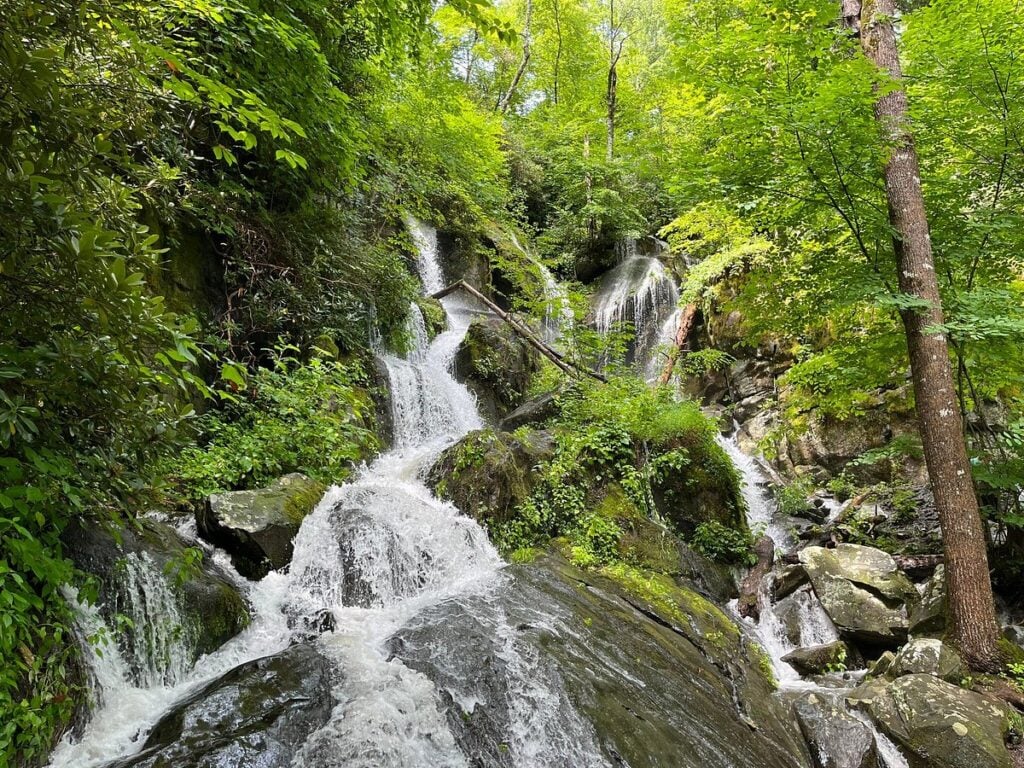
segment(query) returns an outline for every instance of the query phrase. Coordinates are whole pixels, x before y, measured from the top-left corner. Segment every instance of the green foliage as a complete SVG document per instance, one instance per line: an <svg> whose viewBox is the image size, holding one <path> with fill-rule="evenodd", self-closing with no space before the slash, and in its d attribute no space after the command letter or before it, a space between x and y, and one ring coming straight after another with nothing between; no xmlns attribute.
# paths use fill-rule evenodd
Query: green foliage
<svg viewBox="0 0 1024 768"><path fill-rule="evenodd" d="M675 402L668 390L652 390L634 377L615 377L606 384L576 382L560 396L560 415L555 423L556 455L537 469L541 477L529 499L520 508L514 518L492 527L491 535L504 552L537 545L558 537L566 537L569 556L580 567L593 567L618 560L623 516L654 514L652 487L666 476L685 476L692 472L710 472L728 484L739 484L733 466L715 442L715 428L693 401ZM612 493L624 493L621 502L612 502Z"/></svg>
<svg viewBox="0 0 1024 768"><path fill-rule="evenodd" d="M799 477L777 490L776 497L779 512L786 516L799 516L811 508L811 504L808 498L815 486L813 479L809 477Z"/></svg>
<svg viewBox="0 0 1024 768"><path fill-rule="evenodd" d="M287 355L295 349L279 350L272 367L258 369L250 379L248 389L219 411L210 412L199 419L200 446L187 448L169 464L168 473L186 495L197 499L219 491L262 486L281 475L298 471L328 482L339 482L349 475L353 466L380 446L373 432L373 407L365 388L360 366L315 358L304 364Z"/></svg>
<svg viewBox="0 0 1024 768"><path fill-rule="evenodd" d="M740 531L732 529L715 521L707 521L698 525L690 541L695 550L718 562L751 566L757 563L757 558L753 551L753 539L749 531Z"/></svg>

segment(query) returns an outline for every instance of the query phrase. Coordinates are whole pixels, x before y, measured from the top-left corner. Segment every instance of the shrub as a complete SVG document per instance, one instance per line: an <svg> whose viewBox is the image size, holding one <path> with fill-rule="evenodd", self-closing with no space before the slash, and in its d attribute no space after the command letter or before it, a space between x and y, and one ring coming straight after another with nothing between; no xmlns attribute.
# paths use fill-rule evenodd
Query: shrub
<svg viewBox="0 0 1024 768"><path fill-rule="evenodd" d="M716 521L708 521L698 525L690 542L694 549L708 557L719 562L731 564L753 565L758 561L753 550L753 538L749 532L732 529Z"/></svg>

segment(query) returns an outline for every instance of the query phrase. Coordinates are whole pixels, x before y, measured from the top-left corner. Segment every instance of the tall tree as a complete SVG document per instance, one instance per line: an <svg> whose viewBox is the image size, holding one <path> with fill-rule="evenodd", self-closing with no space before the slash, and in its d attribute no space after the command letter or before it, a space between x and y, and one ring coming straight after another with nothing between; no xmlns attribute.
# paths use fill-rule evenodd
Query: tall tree
<svg viewBox="0 0 1024 768"><path fill-rule="evenodd" d="M522 55L519 64L507 89L498 102L497 109L502 114L506 114L510 107L518 87L529 65L531 57L531 38L532 0L526 0L525 11L525 17L522 35Z"/></svg>
<svg viewBox="0 0 1024 768"><path fill-rule="evenodd" d="M905 329L923 449L943 535L946 576L953 640L973 669L992 670L1001 665L997 645L999 635L990 580L985 537L969 463L946 334L916 151L907 118L907 95L901 84L902 77L894 21L897 15L894 0L867 0L860 10L858 31L854 0L842 1L843 20L860 35L864 54L891 80L875 103L875 117L888 141L891 151L883 171L900 291L906 298L901 314Z"/></svg>

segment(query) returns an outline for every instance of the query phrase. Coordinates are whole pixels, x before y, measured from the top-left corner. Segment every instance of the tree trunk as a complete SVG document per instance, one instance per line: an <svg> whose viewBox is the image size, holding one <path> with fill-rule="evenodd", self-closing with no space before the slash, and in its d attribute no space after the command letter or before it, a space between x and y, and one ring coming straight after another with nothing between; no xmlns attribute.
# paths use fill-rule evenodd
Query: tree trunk
<svg viewBox="0 0 1024 768"><path fill-rule="evenodd" d="M556 51L553 70L553 101L556 106L559 102L559 89L560 67L563 46L560 11L560 0L553 0L553 14L556 33Z"/></svg>
<svg viewBox="0 0 1024 768"><path fill-rule="evenodd" d="M531 30L532 0L526 0L526 6L523 33L523 51L520 63L507 90L498 103L498 111L503 115L507 113L521 80L525 73L531 57Z"/></svg>
<svg viewBox="0 0 1024 768"><path fill-rule="evenodd" d="M697 307L696 303L689 303L683 310L677 328L673 346L669 352L668 357L659 378L658 383L663 385L668 383L671 379L674 367L684 348L697 315Z"/></svg>
<svg viewBox="0 0 1024 768"><path fill-rule="evenodd" d="M621 55L624 42L619 40L615 24L615 7L614 0L611 0L609 16L609 64L606 88L606 161L610 163L613 159L614 153L615 129L615 121L617 105L617 64Z"/></svg>
<svg viewBox="0 0 1024 768"><path fill-rule="evenodd" d="M993 671L1001 665L997 645L999 635L989 573L985 536L971 475L946 337L938 328L944 321L915 149L907 124L907 97L902 87L880 96L875 105L875 116L890 142L892 153L883 171L901 293L925 302L927 307L902 310L916 400L916 408L927 468L942 529L946 580L953 641L973 669ZM868 59L899 83L902 76L893 21L896 16L895 0L867 0L861 12L862 47ZM842 12L849 13L847 1Z"/></svg>

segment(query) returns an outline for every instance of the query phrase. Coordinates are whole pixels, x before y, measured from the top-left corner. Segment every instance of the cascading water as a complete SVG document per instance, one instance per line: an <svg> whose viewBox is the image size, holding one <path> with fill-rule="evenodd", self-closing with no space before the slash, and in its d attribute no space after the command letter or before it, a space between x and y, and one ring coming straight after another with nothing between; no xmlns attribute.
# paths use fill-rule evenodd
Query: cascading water
<svg viewBox="0 0 1024 768"><path fill-rule="evenodd" d="M629 358L650 377L657 366L657 354L659 346L672 340L678 323L678 306L679 292L675 281L658 258L638 253L634 246L625 250L623 260L604 277L593 299L594 324L599 333L606 334L620 323L631 322L634 327L634 340Z"/></svg>
<svg viewBox="0 0 1024 768"><path fill-rule="evenodd" d="M565 290L548 268L527 249L522 246L514 232L509 232L510 238L514 246L539 270L543 284L544 296L544 317L542 323L542 339L549 344L556 344L564 332L573 323L573 313Z"/></svg>
<svg viewBox="0 0 1024 768"><path fill-rule="evenodd" d="M823 688L814 682L805 680L782 657L796 648L824 644L837 640L840 634L812 590L799 590L787 599L795 601L799 636L794 640L790 635L771 598L772 574L768 575L758 595L759 619L754 629L760 643L770 657L775 674L783 690L812 690L835 694L835 688ZM768 478L756 459L742 451L734 437L719 437L719 443L730 457L741 476L749 526L756 536L761 532L772 538L777 548L783 550L791 549L794 544L793 538L778 518L778 508L768 489ZM853 713L873 730L882 768L909 768L908 762L895 745L867 717L857 712Z"/></svg>

